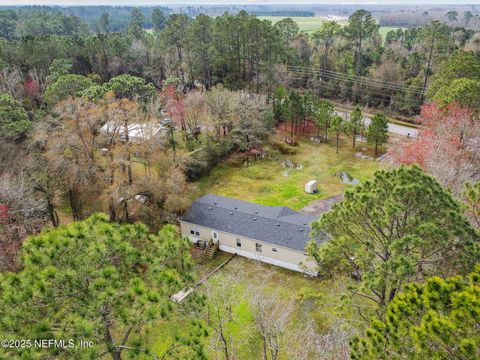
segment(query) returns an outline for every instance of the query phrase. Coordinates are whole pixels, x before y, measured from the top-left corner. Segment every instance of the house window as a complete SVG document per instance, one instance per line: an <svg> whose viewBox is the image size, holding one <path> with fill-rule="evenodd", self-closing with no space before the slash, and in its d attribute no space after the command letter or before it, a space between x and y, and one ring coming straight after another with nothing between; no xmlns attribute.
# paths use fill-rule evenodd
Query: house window
<svg viewBox="0 0 480 360"><path fill-rule="evenodd" d="M212 235L213 239L216 239L214 240L218 239L218 233L216 231L212 231Z"/></svg>
<svg viewBox="0 0 480 360"><path fill-rule="evenodd" d="M262 244L258 243L256 243L256 252L260 252L261 254L262 250Z"/></svg>
<svg viewBox="0 0 480 360"><path fill-rule="evenodd" d="M197 227L191 227L190 230L190 234L193 235L200 236L199 228Z"/></svg>
<svg viewBox="0 0 480 360"><path fill-rule="evenodd" d="M195 228L193 227L190 228L190 233L191 235L195 235Z"/></svg>
<svg viewBox="0 0 480 360"><path fill-rule="evenodd" d="M241 239L237 238L236 239L236 245L237 247L241 247L242 246L241 241Z"/></svg>
<svg viewBox="0 0 480 360"><path fill-rule="evenodd" d="M272 248L273 253L274 252L277 252L277 249L276 248Z"/></svg>

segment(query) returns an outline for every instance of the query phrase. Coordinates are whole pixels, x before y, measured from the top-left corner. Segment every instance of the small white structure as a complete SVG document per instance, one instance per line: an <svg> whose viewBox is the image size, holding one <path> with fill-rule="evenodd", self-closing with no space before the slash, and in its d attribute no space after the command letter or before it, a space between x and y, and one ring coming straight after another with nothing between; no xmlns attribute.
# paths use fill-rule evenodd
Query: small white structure
<svg viewBox="0 0 480 360"><path fill-rule="evenodd" d="M317 193L318 191L318 184L317 180L311 180L305 184L305 192L310 194Z"/></svg>
<svg viewBox="0 0 480 360"><path fill-rule="evenodd" d="M138 194L134 196L135 200L136 200L141 203L145 203L147 200L147 196Z"/></svg>
<svg viewBox="0 0 480 360"><path fill-rule="evenodd" d="M164 125L156 123L132 123L127 125L128 136L130 140L134 141L136 140L140 141L149 140L153 138L158 136L167 131L167 129ZM111 121L109 121L101 127L101 131L111 134L117 133L120 134L121 138L125 139L126 137L124 124Z"/></svg>

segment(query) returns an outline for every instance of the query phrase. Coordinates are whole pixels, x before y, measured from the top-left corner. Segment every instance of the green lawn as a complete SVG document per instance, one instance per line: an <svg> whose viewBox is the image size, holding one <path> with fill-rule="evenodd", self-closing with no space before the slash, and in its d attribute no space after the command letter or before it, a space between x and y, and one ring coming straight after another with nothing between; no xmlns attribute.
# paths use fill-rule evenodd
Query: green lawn
<svg viewBox="0 0 480 360"><path fill-rule="evenodd" d="M300 30L308 33L312 33L316 31L320 28L322 23L328 20L327 18L320 16L316 16L312 17L291 17L291 19L295 21L298 25ZM287 17L279 16L259 16L258 18L261 20L270 20L273 24Z"/></svg>
<svg viewBox="0 0 480 360"><path fill-rule="evenodd" d="M393 30L397 30L400 28L395 27L391 27L381 26L379 30L380 34L385 41L386 37L386 36L388 32ZM405 28L401 28L404 30L405 30Z"/></svg>
<svg viewBox="0 0 480 360"><path fill-rule="evenodd" d="M313 34L314 32L319 30L323 22L327 21L328 19L322 16L316 16L312 17L291 17L298 25L301 31L309 34ZM273 24L287 17L279 16L260 16L259 19L271 20ZM380 27L379 31L383 39L385 39L387 33L392 30L398 29L394 27ZM346 25L349 21L343 20L337 21L342 25Z"/></svg>
<svg viewBox="0 0 480 360"><path fill-rule="evenodd" d="M271 206L285 205L297 210L318 199L322 199L341 194L350 186L342 183L339 177L334 174L343 171L347 172L357 179L362 180L372 176L375 171L381 168L382 164L377 161L359 159L354 155L365 147L365 143L357 143L357 147L353 149L350 143L350 139L343 139L339 154L336 154L333 144L315 144L308 138L302 138L297 147L293 147L297 153L293 155L281 155L277 153L270 153L270 158L260 160L249 166L245 166L236 158L226 161L216 168L207 176L197 182L197 191L194 196L198 197L208 193L226 196ZM312 179L319 179L319 192L315 194L307 194L304 190L304 184ZM281 163L288 158L301 165L301 169L287 169ZM371 156L370 149L362 152Z"/></svg>
<svg viewBox="0 0 480 360"><path fill-rule="evenodd" d="M254 326L254 317L249 301L252 291L260 291L268 294L274 291L281 295L281 299L293 301L293 310L287 327L304 326L307 320L313 320L316 331L321 334L329 332L337 321L334 319L341 319L340 323L351 331L356 331L359 320L350 306L340 306L342 296L345 292L341 278L323 280L309 278L295 272L243 258L237 257L209 280L210 285L223 290L227 285L233 290L234 298L232 310L232 320L226 326L226 333L228 338L232 339L236 360L261 360L261 340ZM169 319L149 327L146 332L138 335L147 339L147 346L150 351L157 356L161 356L171 344L174 337L183 335L190 330L190 321L195 318L206 321L207 317L205 309L193 314L184 314L178 310ZM197 264L197 271L200 276L213 266L204 261ZM202 340L207 351L211 346L215 335L210 327L210 335ZM212 261L215 265L227 258L231 254L220 253ZM223 358L220 353L210 349L209 359ZM288 360L285 348L280 355L280 360ZM205 285L197 289L200 293L205 291ZM150 358L139 354L136 358L143 359Z"/></svg>
<svg viewBox="0 0 480 360"><path fill-rule="evenodd" d="M352 149L350 139L343 138L340 153L337 155L333 144L318 144L311 141L308 136L299 137L299 144L294 155L281 155L275 151L269 150L270 158L260 160L246 167L236 155L218 166L206 177L197 182L196 197L209 192L270 205L286 205L298 209L317 199L328 197L342 193L348 186L341 183L340 179L333 174L339 171L347 171L355 178L364 179L370 176L383 165L377 161L359 159L354 153L361 151L367 155L371 155L371 149L363 150L365 143L358 143L356 148ZM343 306L342 298L346 292L345 286L346 282L344 278L324 279L306 277L299 273L240 257L236 258L208 280L207 285L223 293L228 286L233 291L235 300L232 307L232 320L226 324L227 337L233 340L235 358L239 360L261 360L261 339L255 328L254 317L250 303L252 291L268 294L276 292L285 300L293 302L293 310L288 323L289 332L298 327L304 327L307 321L312 321L317 334L327 334L340 327L352 333L358 330L359 319L352 306ZM187 311L180 306L168 318L150 326L136 336L146 340L146 347L156 356L161 357L172 344L175 337L183 336L191 330L191 320L198 319L207 324L207 316L205 308L200 308L196 311ZM197 278L201 278L231 255L221 252L212 259L207 259L197 253L194 259ZM223 358L220 353L211 347L215 338L213 329L207 326L210 334L201 340L205 348L209 353L209 359ZM318 176L320 192L315 195L305 194L303 190L305 182ZM300 169L288 170L288 176L284 176L287 170L281 163L286 159L291 159L301 165ZM278 360L288 360L287 350L283 349ZM206 286L202 285L196 290L200 293L206 292ZM149 359L147 355L135 354L137 359ZM335 353L336 349L330 349L332 358L338 358ZM281 135L275 135L278 142ZM135 343L135 337L130 343Z"/></svg>

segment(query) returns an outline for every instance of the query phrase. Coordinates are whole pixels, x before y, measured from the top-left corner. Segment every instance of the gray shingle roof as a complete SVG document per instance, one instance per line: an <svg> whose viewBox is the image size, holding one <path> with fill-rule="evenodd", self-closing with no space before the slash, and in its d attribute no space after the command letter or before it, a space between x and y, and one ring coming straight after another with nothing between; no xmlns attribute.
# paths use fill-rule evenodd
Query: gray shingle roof
<svg viewBox="0 0 480 360"><path fill-rule="evenodd" d="M319 217L299 213L287 207L281 206L265 206L216 195L208 194L196 200L183 217L183 221L258 240L262 242L274 244L295 250L303 252L310 237L311 228L310 223ZM323 239L316 239L320 243Z"/></svg>

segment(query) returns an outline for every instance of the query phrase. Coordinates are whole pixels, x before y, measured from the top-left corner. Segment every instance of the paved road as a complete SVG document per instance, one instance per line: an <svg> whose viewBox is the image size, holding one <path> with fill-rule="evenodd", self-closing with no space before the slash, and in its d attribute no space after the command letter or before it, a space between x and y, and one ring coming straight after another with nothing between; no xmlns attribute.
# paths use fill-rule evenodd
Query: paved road
<svg viewBox="0 0 480 360"><path fill-rule="evenodd" d="M406 126L393 123L389 123L388 128L389 132L400 135L413 137L417 137L418 133L418 129L413 128ZM346 112L338 111L336 111L336 115L337 114L344 117L348 115ZM370 124L371 120L370 118L366 117L364 119L365 123L367 126Z"/></svg>

